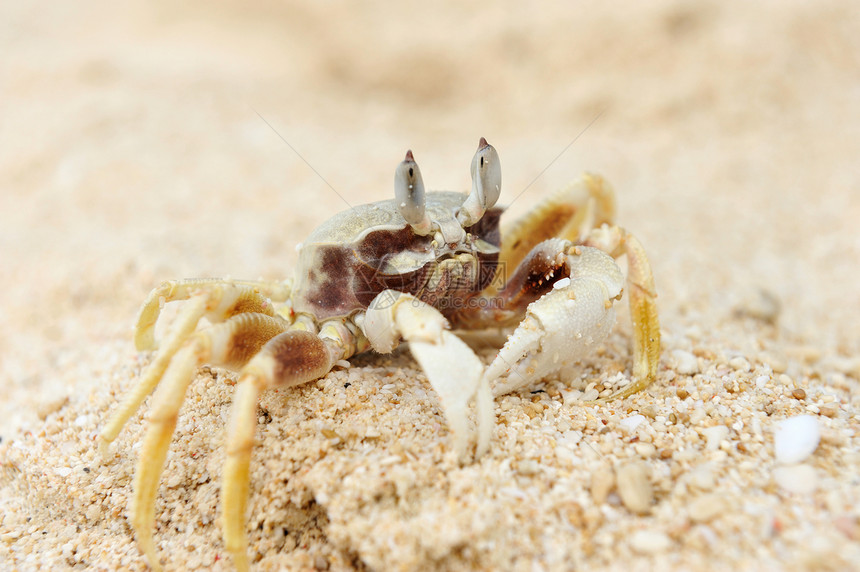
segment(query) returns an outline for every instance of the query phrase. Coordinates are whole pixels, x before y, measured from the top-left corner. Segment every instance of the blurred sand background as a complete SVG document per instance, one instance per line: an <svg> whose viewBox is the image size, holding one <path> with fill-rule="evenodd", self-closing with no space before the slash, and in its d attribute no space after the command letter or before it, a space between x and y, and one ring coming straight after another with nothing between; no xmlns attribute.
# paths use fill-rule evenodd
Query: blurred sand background
<svg viewBox="0 0 860 572"><path fill-rule="evenodd" d="M584 414L554 381L497 402L500 425L489 457L461 469L447 452L448 436L437 403L408 353L358 359L356 368L263 401L271 416L255 461L251 524L253 553L262 569L638 569L847 568L860 557L860 463L856 418L860 369L860 168L860 12L851 1L682 2L667 0L625 6L586 2L525 4L221 2L5 2L0 9L0 496L0 568L144 569L124 514L143 418L134 417L108 463L93 456L94 435L148 357L135 355L129 329L147 292L164 279L200 276L285 278L296 262L295 246L315 226L347 205L390 197L394 167L411 147L429 188L467 190L469 162L481 135L499 149L504 173L503 198L516 213L586 170L601 173L617 188L621 224L641 238L654 265L665 344L659 384L639 396ZM224 421L232 387L206 373L195 386L162 482L157 537L164 563L173 569L226 567L216 520ZM773 422L802 412L817 416L823 441L811 459L813 490L792 493L773 479ZM615 489L592 483L633 458L650 470L654 508L641 516L628 510ZM339 400L346 380L367 390L348 427L325 412ZM629 325L623 318L604 355L585 368L596 377L603 359L629 365ZM630 435L618 420L641 411L649 421ZM680 407L692 412L677 431L666 420ZM340 444L321 436L321 418L344 437ZM720 425L730 430L714 448L707 428ZM394 401L373 388L394 382ZM689 477L702 467L711 481Z"/></svg>

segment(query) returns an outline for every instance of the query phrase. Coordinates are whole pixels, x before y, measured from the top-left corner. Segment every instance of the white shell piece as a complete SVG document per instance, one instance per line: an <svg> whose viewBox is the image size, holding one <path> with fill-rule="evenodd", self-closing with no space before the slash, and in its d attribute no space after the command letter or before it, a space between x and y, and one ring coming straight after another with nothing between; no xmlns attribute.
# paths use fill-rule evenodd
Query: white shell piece
<svg viewBox="0 0 860 572"><path fill-rule="evenodd" d="M817 419L811 415L799 415L779 421L774 432L774 451L777 462L783 464L792 464L804 461L817 449L820 441L820 429Z"/></svg>

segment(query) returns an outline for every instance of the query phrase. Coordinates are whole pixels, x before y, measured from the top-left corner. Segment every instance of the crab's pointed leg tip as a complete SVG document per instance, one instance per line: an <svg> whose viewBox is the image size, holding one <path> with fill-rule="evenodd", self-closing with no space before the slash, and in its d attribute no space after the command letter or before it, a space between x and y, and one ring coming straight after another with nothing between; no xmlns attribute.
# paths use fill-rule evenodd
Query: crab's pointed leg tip
<svg viewBox="0 0 860 572"><path fill-rule="evenodd" d="M250 563L247 555L244 551L242 552L238 552L233 554L233 559L234 565L237 571L241 572L245 572L250 570Z"/></svg>
<svg viewBox="0 0 860 572"><path fill-rule="evenodd" d="M413 161L414 163L414 158L413 154L411 150L407 150L404 161Z"/></svg>
<svg viewBox="0 0 860 572"><path fill-rule="evenodd" d="M480 137L478 148L479 150L485 147L489 146L489 144L485 138L484 137Z"/></svg>

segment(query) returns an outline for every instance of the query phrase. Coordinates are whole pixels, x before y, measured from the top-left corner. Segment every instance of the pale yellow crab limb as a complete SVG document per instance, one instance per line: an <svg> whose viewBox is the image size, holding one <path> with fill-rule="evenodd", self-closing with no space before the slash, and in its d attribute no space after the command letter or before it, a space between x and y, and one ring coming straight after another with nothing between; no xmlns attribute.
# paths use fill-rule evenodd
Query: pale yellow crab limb
<svg viewBox="0 0 860 572"><path fill-rule="evenodd" d="M641 243L635 236L615 227L616 231L621 233L623 237L622 241L628 264L628 276L627 281L630 313L633 326L634 346L633 382L627 386L607 397L606 399L624 398L644 389L655 380L659 363L660 346L661 342L659 321L656 304L656 291L650 264Z"/></svg>
<svg viewBox="0 0 860 572"><path fill-rule="evenodd" d="M132 391L124 400L100 435L100 451L105 454L109 445L117 436L124 425L159 382L174 355L195 329L200 319L205 316L214 322L220 322L229 317L244 312L262 313L273 317L275 313L269 300L259 293L256 286L213 279L200 281L192 280L162 284L168 294L191 300L180 313L162 348ZM157 318L160 297L153 294L141 309L141 320L145 314ZM188 290L194 285L198 286L198 290ZM167 288L174 283L175 289Z"/></svg>
<svg viewBox="0 0 860 572"><path fill-rule="evenodd" d="M233 410L228 427L227 457L223 471L221 499L222 503L222 533L226 548L232 555L235 568L241 572L249 569L247 550L246 512L250 491L250 463L256 425L256 408L261 390L261 378L251 375L247 375L240 378L234 397Z"/></svg>
<svg viewBox="0 0 860 572"><path fill-rule="evenodd" d="M524 319L484 373L485 381L493 383L493 393L498 396L559 372L569 371L575 363L593 351L594 347L605 339L615 322L614 301L620 297L624 281L623 275L615 262L610 256L595 248L567 246L564 253L570 274L555 283L553 290L529 305Z"/></svg>
<svg viewBox="0 0 860 572"><path fill-rule="evenodd" d="M493 423L492 397L487 384L482 380L483 364L465 343L449 331L447 321L438 310L411 295L386 289L370 303L361 327L371 345L377 352L388 353L403 339L409 342L411 352L427 376L429 382L438 395L452 434L454 449L461 458L465 457L470 438L467 410L470 402L475 401L477 412L477 433L476 456L480 456L488 449Z"/></svg>
<svg viewBox="0 0 860 572"><path fill-rule="evenodd" d="M132 391L127 394L118 408L113 414L110 420L100 433L99 440L99 448L104 455L110 443L114 441L124 425L137 410L145 399L152 391L161 379L169 363L183 343L195 330L200 319L205 313L208 299L207 295L201 294L191 299L182 309L177 319L172 326L161 351L145 371Z"/></svg>
<svg viewBox="0 0 860 572"><path fill-rule="evenodd" d="M500 262L512 272L536 245L545 240L556 237L578 242L591 228L614 220L616 209L614 193L608 183L600 176L585 173L581 178L568 186L555 192L540 202L526 214L510 223L505 222L501 230L502 240Z"/></svg>
<svg viewBox="0 0 860 572"><path fill-rule="evenodd" d="M155 394L146 432L134 478L132 505L132 524L140 546L151 566L157 569L158 563L153 537L155 499L168 448L177 423L178 415L188 387L198 367L204 363L229 366L243 364L270 339L290 327L284 320L262 314L242 314L193 335L173 357Z"/></svg>
<svg viewBox="0 0 860 572"><path fill-rule="evenodd" d="M156 345L154 334L156 322L164 304L168 302L187 299L199 292L217 291L224 287L241 289L246 297L244 307L237 309L234 314L240 311L251 312L260 312L273 314L267 301L284 302L289 298L291 291L290 281L272 282L212 278L210 279L192 279L167 281L151 291L141 308L135 330L135 346L138 351L146 351L155 349Z"/></svg>
<svg viewBox="0 0 860 572"><path fill-rule="evenodd" d="M344 358L344 348L355 344L348 340L337 340L333 338L321 338L310 332L299 330L285 332L269 341L265 346L242 370L235 396L227 432L227 453L222 480L222 530L225 548L232 556L236 569L243 571L249 568L247 549L246 513L249 493L250 465L257 415L257 402L262 391L274 387L286 387L298 385L324 376L337 361Z"/></svg>
<svg viewBox="0 0 860 572"><path fill-rule="evenodd" d="M178 410L198 362L198 353L203 349L194 343L184 347L175 355L166 375L168 382L161 385L154 397L153 410L148 419L149 425L142 447L134 477L132 507L132 526L135 531L138 544L148 563L154 570L160 570L153 537L153 526L155 518L155 499L159 478L162 472L169 444L176 426Z"/></svg>

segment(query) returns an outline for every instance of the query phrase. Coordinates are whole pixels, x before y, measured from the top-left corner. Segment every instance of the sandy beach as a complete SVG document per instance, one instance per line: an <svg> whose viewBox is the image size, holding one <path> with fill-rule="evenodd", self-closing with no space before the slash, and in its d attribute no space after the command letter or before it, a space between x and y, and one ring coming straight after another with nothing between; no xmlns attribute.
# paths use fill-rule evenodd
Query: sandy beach
<svg viewBox="0 0 860 572"><path fill-rule="evenodd" d="M134 415L105 458L97 450L96 436L154 354L135 352L131 329L146 293L166 279L210 276L276 280L292 276L298 246L313 228L350 205L391 198L393 171L411 148L429 189L468 191L470 161L480 136L492 142L502 159L504 216L515 217L584 172L601 173L616 189L619 224L641 239L655 272L663 345L657 381L642 393L598 407L581 403L585 391L631 378L631 323L622 303L616 329L573 380L549 379L496 399L491 451L473 463L459 464L439 400L405 346L386 356L363 354L314 383L266 393L260 404L247 528L254 570L849 570L860 561L860 171L860 11L849 0L737 3L661 1L625 6L573 3L483 5L367 2L165 2L4 3L0 10L0 569L146 570L127 512L150 400ZM219 503L225 434L236 377L226 370L203 368L189 389L158 492L155 538L162 565L169 570L231 570L221 537ZM471 342L486 361L496 352L488 338Z"/></svg>

